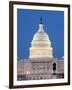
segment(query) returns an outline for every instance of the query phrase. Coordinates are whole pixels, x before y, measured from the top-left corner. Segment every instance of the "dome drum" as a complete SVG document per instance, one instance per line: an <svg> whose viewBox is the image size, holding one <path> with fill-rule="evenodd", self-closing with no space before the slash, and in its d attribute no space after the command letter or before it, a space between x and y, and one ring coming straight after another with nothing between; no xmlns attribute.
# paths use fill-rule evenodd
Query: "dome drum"
<svg viewBox="0 0 72 90"><path fill-rule="evenodd" d="M52 54L53 49L51 48L30 48L30 59L32 57L36 58L34 57L37 56L37 58L41 56L44 57L46 56L50 58L51 57L52 58L53 57Z"/></svg>

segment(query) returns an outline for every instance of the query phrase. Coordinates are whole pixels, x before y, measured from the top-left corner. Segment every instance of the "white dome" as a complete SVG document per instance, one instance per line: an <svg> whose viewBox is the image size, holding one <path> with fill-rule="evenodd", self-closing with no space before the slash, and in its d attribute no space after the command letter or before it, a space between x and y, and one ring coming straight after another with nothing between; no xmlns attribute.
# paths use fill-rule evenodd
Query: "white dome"
<svg viewBox="0 0 72 90"><path fill-rule="evenodd" d="M49 41L49 39L48 35L44 32L38 32L34 35L33 40L37 40L41 41L42 40L47 41L45 40Z"/></svg>
<svg viewBox="0 0 72 90"><path fill-rule="evenodd" d="M44 31L42 21L39 25L39 29L38 32L36 32L31 43L30 51L30 55L29 58L33 58L42 57L47 57L52 58L53 57L52 52L51 42L50 41L47 33Z"/></svg>
<svg viewBox="0 0 72 90"><path fill-rule="evenodd" d="M42 48L40 47L44 48L52 46L51 45L51 43L49 39L48 35L43 29L43 24L39 24L39 28L38 32L36 32L31 43L33 49L34 47L38 48L36 47Z"/></svg>

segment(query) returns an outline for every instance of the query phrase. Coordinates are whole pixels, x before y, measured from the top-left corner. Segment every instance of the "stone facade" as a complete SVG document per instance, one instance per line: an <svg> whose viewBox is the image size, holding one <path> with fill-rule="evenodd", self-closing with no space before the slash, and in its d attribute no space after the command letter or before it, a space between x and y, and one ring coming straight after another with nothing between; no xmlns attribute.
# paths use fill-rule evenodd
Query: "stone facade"
<svg viewBox="0 0 72 90"><path fill-rule="evenodd" d="M24 60L18 61L18 65L16 66L18 66L17 70L17 74L18 80L33 80L48 79L52 79L54 75L52 74L54 73L53 68L53 63L56 63L56 68L55 75L56 73L56 78L63 78L64 76L64 63L63 59L61 60L46 58L41 58L43 59L39 58L35 58L34 60L34 58L30 60Z"/></svg>

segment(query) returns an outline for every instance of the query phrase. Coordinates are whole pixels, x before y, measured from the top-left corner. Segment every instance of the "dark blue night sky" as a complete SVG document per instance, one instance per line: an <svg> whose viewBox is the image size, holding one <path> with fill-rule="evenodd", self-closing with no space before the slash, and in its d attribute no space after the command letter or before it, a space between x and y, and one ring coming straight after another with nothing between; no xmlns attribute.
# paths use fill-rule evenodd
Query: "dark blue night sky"
<svg viewBox="0 0 72 90"><path fill-rule="evenodd" d="M50 39L52 43L51 42L53 49L53 54L54 58L61 58L64 54L64 12L62 11L58 11L42 10L34 10L22 9L18 9L17 12L17 57L20 59L26 58L26 60L29 56L29 49L31 46L31 42L33 38L33 36L35 33L36 31L37 33L39 26L40 18L41 16L43 20L44 28L45 32L48 33L49 37L49 39Z"/></svg>

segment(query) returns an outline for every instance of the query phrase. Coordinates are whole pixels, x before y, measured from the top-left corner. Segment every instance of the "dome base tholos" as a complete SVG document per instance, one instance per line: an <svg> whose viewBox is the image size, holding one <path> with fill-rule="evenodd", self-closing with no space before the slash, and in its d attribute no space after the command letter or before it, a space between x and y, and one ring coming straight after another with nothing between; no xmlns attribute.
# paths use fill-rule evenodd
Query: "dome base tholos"
<svg viewBox="0 0 72 90"><path fill-rule="evenodd" d="M30 54L29 58L36 58L40 57L38 58L43 57L47 57L52 58L53 57L52 54L52 48L30 48Z"/></svg>
<svg viewBox="0 0 72 90"><path fill-rule="evenodd" d="M34 58L54 58L52 56L44 55L38 55L40 56L36 55L32 55L34 56L30 56L29 59Z"/></svg>

